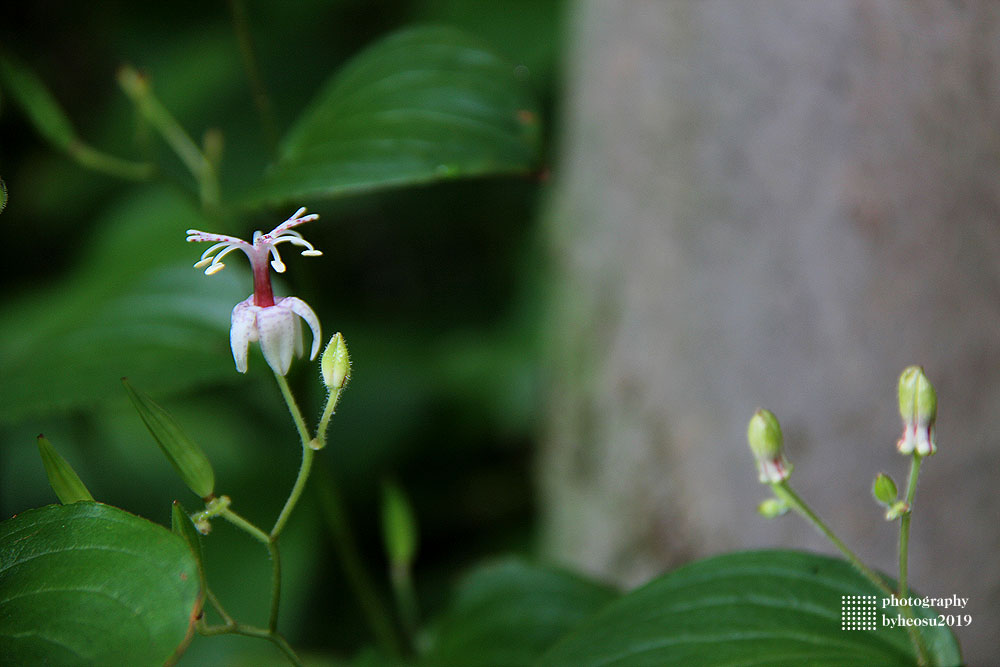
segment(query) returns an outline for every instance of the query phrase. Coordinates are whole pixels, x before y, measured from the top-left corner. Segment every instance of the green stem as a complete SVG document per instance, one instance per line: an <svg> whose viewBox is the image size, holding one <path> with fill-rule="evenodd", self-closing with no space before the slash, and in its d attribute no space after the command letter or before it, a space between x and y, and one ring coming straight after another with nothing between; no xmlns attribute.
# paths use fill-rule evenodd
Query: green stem
<svg viewBox="0 0 1000 667"><path fill-rule="evenodd" d="M223 518L264 544L269 547L271 541L268 535L262 530L242 517L226 507L218 514Z"/></svg>
<svg viewBox="0 0 1000 667"><path fill-rule="evenodd" d="M270 538L274 540L279 536L303 492L310 473L315 450L310 446L312 440L304 419L285 378L276 372L275 377L300 436L302 447L302 458L299 471L291 492L270 533Z"/></svg>
<svg viewBox="0 0 1000 667"><path fill-rule="evenodd" d="M271 632L275 632L277 627L277 620L280 603L281 585L281 562L276 535L269 535L227 507L218 514L255 538L267 547L272 563L272 577L270 610L268 627Z"/></svg>
<svg viewBox="0 0 1000 667"><path fill-rule="evenodd" d="M155 166L147 162L136 162L120 158L103 152L79 140L75 140L69 143L66 148L70 157L83 167L128 180L137 181L147 181L157 172Z"/></svg>
<svg viewBox="0 0 1000 667"><path fill-rule="evenodd" d="M881 577L865 565L858 556L852 552L791 488L785 480L770 485L776 496L783 500L788 506L818 529L845 557L853 566L879 590L888 597L892 598L893 592ZM918 665L928 665L928 653L922 637L916 627L907 625L907 631L918 658ZM913 618L912 607L904 607L903 611L906 616Z"/></svg>
<svg viewBox="0 0 1000 667"><path fill-rule="evenodd" d="M318 444L317 449L321 449L326 446L327 431L331 417L335 414L335 408L338 403L343 390L339 388L329 394L317 430L317 438Z"/></svg>
<svg viewBox="0 0 1000 667"><path fill-rule="evenodd" d="M390 578L393 588L397 611L403 627L408 648L411 652L415 650L417 632L419 625L419 614L416 596L413 585L412 577L409 567L403 566L391 566L390 571Z"/></svg>
<svg viewBox="0 0 1000 667"><path fill-rule="evenodd" d="M274 631L228 621L225 625L217 625L199 624L198 633L204 636L214 636L226 634L233 634L264 639L270 641L283 651L291 663L299 667L304 664L282 635Z"/></svg>
<svg viewBox="0 0 1000 667"><path fill-rule="evenodd" d="M305 488L310 472L315 452L306 444L302 450L302 459L299 471L291 492L272 529L270 535L271 539L276 540L282 531Z"/></svg>
<svg viewBox="0 0 1000 667"><path fill-rule="evenodd" d="M832 531L791 488L786 481L771 484L772 489L779 498L785 501L788 506L809 522L829 540L859 572L875 585L879 590L888 596L892 596L892 591L880 576L865 565L858 556L845 545Z"/></svg>
<svg viewBox="0 0 1000 667"><path fill-rule="evenodd" d="M907 510L902 516L900 522L899 557L899 597L906 597L908 590L907 576L908 572L908 548L910 529L911 512L915 496L918 475L922 459L919 455L913 454L911 461L906 497Z"/></svg>
<svg viewBox="0 0 1000 667"><path fill-rule="evenodd" d="M276 538L271 538L268 543L268 548L271 556L272 564L272 576L271 599L268 628L272 633L276 633L278 616L280 606L281 586L281 565L280 554Z"/></svg>
<svg viewBox="0 0 1000 667"><path fill-rule="evenodd" d="M364 565L345 512L337 487L331 474L320 474L316 480L316 486L320 496L320 506L334 539L333 541L349 584L365 616L374 637L386 652L398 656L403 655L402 643L394 627L391 613L383 600L377 592L370 576Z"/></svg>
<svg viewBox="0 0 1000 667"><path fill-rule="evenodd" d="M123 66L120 70L118 76L119 85L135 104L140 113L161 135L166 142L181 160L197 181L202 205L207 208L217 208L220 201L218 178L214 167L179 123L153 94L148 82L137 70L130 66Z"/></svg>
<svg viewBox="0 0 1000 667"><path fill-rule="evenodd" d="M303 447L307 449L311 439L308 428L296 401L284 376L274 372L275 378L278 384L284 399L298 431Z"/></svg>

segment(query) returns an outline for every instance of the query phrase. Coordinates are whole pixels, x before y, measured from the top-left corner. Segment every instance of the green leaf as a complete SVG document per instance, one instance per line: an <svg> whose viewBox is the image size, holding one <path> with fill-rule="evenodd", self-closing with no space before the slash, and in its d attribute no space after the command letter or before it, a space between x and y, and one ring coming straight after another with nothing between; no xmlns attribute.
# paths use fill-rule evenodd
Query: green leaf
<svg viewBox="0 0 1000 667"><path fill-rule="evenodd" d="M9 55L0 55L0 81L22 108L28 118L42 137L58 148L68 150L70 146L77 138L71 122L39 77L26 66Z"/></svg>
<svg viewBox="0 0 1000 667"><path fill-rule="evenodd" d="M539 111L526 82L519 80L514 66L501 58L480 41L456 29L441 27L417 27L393 34L358 55L336 74L284 140L277 163L249 199L256 204L293 204L308 198L331 197L389 187L474 176L525 173L536 167L539 160Z"/></svg>
<svg viewBox="0 0 1000 667"><path fill-rule="evenodd" d="M0 524L0 664L58 664L161 665L187 645L200 604L197 566L185 542L164 528L119 509L96 503L85 502L30 510Z"/></svg>
<svg viewBox="0 0 1000 667"><path fill-rule="evenodd" d="M145 394L134 389L126 379L122 377L122 382L134 407L161 449L187 486L201 498L207 498L212 495L214 488L214 472L210 462L200 447L186 435L170 414Z"/></svg>
<svg viewBox="0 0 1000 667"><path fill-rule="evenodd" d="M882 627L882 614L894 619L899 611L880 608L883 595L845 561L807 553L777 550L733 553L698 561L667 574L626 595L582 623L544 655L541 665L618 665L636 667L647 665L913 665L917 661L906 629ZM877 630L845 630L841 628L842 597L846 595L876 595L877 604ZM921 628L934 665L957 665L962 663L957 643L948 627ZM934 610L914 608L918 617L935 618Z"/></svg>
<svg viewBox="0 0 1000 667"><path fill-rule="evenodd" d="M195 559L198 569L199 579L203 591L205 586L205 576L203 556L199 534L185 509L179 501L175 500L172 504L171 515L171 532L182 538L187 545Z"/></svg>
<svg viewBox="0 0 1000 667"><path fill-rule="evenodd" d="M59 281L23 294L0 312L0 422L13 422L59 411L94 408L98 403L124 403L119 381L125 375L158 396L210 382L237 380L229 344L230 313L234 304L245 298L252 288L249 276L239 265L209 278L192 267L203 249L184 242L185 229L211 226L181 195L164 189L143 189L106 212L83 238L86 245L78 266Z"/></svg>
<svg viewBox="0 0 1000 667"><path fill-rule="evenodd" d="M437 627L431 647L421 664L428 665L453 665L465 667L530 664L561 636L614 598L615 592L604 586L562 571L528 564L519 560L509 559L479 568L466 577L460 587L454 604Z"/></svg>
<svg viewBox="0 0 1000 667"><path fill-rule="evenodd" d="M80 165L131 180L148 180L154 173L153 165L121 159L94 149L79 138L70 120L40 78L26 66L9 55L0 54L0 83L9 90L39 134L56 148L64 151Z"/></svg>
<svg viewBox="0 0 1000 667"><path fill-rule="evenodd" d="M81 501L94 501L92 495L69 463L55 449L49 440L40 434L37 439L40 454L50 485L62 504L69 504Z"/></svg>

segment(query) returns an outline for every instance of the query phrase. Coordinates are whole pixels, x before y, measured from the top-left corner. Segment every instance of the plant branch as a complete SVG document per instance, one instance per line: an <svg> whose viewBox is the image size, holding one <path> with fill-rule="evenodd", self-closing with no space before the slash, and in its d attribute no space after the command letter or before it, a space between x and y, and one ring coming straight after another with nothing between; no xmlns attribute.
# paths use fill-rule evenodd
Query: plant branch
<svg viewBox="0 0 1000 667"><path fill-rule="evenodd" d="M140 114L155 128L192 174L198 184L202 205L207 208L217 208L220 201L219 185L215 167L167 109L154 95L148 82L136 69L130 66L123 66L118 73L119 84L136 106Z"/></svg>

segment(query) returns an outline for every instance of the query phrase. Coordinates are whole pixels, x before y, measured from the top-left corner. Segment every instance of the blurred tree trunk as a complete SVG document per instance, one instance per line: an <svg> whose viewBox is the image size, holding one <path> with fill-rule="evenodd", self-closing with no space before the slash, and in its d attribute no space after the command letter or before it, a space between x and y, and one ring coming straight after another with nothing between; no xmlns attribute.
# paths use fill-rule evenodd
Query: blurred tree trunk
<svg viewBox="0 0 1000 667"><path fill-rule="evenodd" d="M539 465L545 551L560 560L630 585L693 557L732 549L777 546L833 551L795 516L767 522L754 509L768 492L758 484L743 433L756 406L773 409L784 426L794 485L866 560L895 573L897 526L885 523L869 492L874 474L886 470L903 486L908 462L893 449L900 429L894 388L899 372L910 363L922 363L939 392L939 453L924 464L913 523L911 581L922 593L969 597L973 627L960 635L971 663L995 641L983 628L1000 627L1000 495L996 491L1000 419L1000 2L657 1L587 1L573 7L561 155L548 219L554 274L550 415Z"/></svg>

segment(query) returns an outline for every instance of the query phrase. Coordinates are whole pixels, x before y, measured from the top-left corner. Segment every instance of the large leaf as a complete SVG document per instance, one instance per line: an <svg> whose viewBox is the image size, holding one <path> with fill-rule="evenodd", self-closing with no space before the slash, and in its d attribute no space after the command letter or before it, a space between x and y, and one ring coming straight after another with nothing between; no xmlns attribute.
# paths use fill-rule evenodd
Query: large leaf
<svg viewBox="0 0 1000 667"><path fill-rule="evenodd" d="M360 54L335 75L283 142L280 157L259 189L249 197L256 203L293 203L317 197L331 197L378 188L481 175L523 173L537 167L539 152L539 115L535 100L512 64L504 61L478 40L458 30L444 27L420 27L393 34Z"/></svg>
<svg viewBox="0 0 1000 667"><path fill-rule="evenodd" d="M0 313L0 421L13 421L54 410L87 407L108 399L121 401L120 377L127 375L150 392L160 395L211 380L236 377L229 346L230 311L235 303L247 297L252 285L242 266L208 278L192 267L203 249L184 242L185 229L210 225L197 211L178 196L163 190L147 189L126 200L96 222L79 266L59 283L23 296Z"/></svg>
<svg viewBox="0 0 1000 667"><path fill-rule="evenodd" d="M881 614L894 619L899 612L893 608L881 609L882 594L843 560L801 552L783 551L759 551L734 553L699 561L667 574L614 602L579 626L544 655L542 665L620 665L629 667L675 665L912 665L917 661L905 629L882 627ZM878 601L878 627L874 630L843 630L841 624L843 595L875 595ZM951 666L962 663L956 641L948 628L925 628L923 634L932 655L932 664ZM918 617L935 618L935 610L916 609Z"/></svg>
<svg viewBox="0 0 1000 667"><path fill-rule="evenodd" d="M437 628L433 645L423 661L423 665L452 665L465 667L530 664L557 639L615 597L616 593L608 588L565 572L531 565L515 560L507 560L483 567L470 574L461 586L454 604Z"/></svg>
<svg viewBox="0 0 1000 667"><path fill-rule="evenodd" d="M30 510L0 524L0 663L11 665L48 664L100 664L145 665L163 664L188 640L200 603L198 570L193 555L183 540L164 528L119 509L90 501Z"/></svg>

